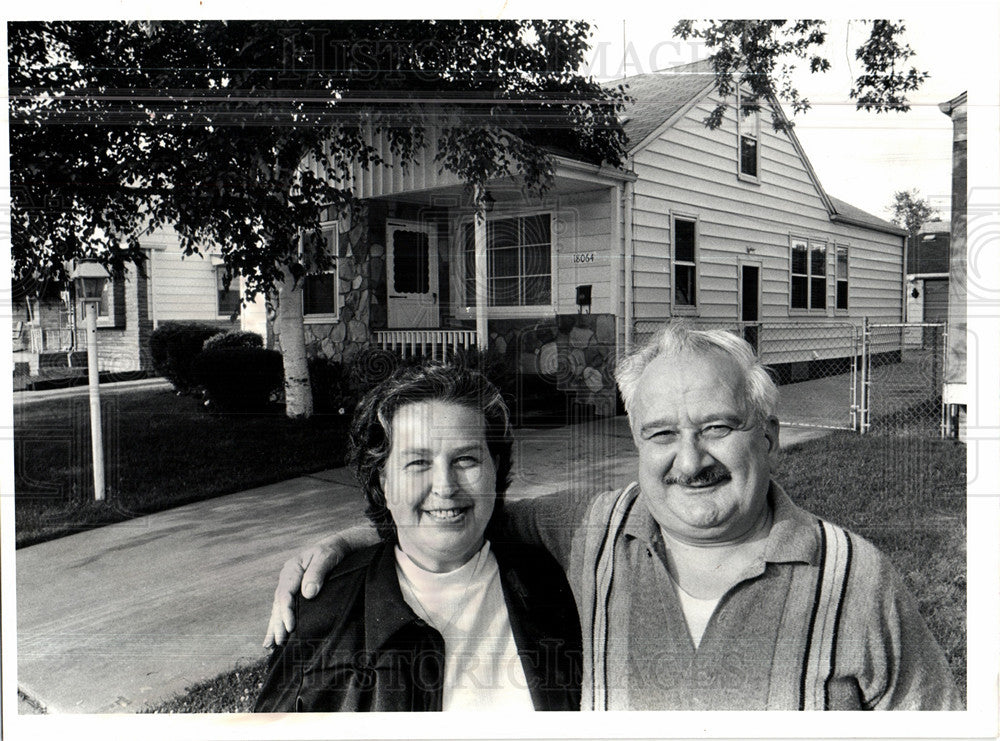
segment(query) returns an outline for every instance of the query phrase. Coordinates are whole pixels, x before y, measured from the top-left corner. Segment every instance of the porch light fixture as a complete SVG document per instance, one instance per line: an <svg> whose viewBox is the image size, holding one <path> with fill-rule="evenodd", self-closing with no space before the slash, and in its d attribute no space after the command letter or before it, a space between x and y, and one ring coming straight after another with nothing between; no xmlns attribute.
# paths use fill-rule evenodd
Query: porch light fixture
<svg viewBox="0 0 1000 741"><path fill-rule="evenodd" d="M76 288L77 294L84 302L100 301L103 293L104 287L109 277L107 270L98 262L92 259L85 259L76 264L71 273L71 277Z"/></svg>
<svg viewBox="0 0 1000 741"><path fill-rule="evenodd" d="M483 197L484 209L487 213L493 212L495 208L496 204L496 199L494 198L489 190L486 190Z"/></svg>
<svg viewBox="0 0 1000 741"><path fill-rule="evenodd" d="M75 285L77 296L81 298L85 308L87 332L87 352L92 453L95 501L103 501L105 497L105 479L102 434L97 341L97 317L98 307L109 275L105 268L94 259L84 259L74 264L70 273L70 277Z"/></svg>

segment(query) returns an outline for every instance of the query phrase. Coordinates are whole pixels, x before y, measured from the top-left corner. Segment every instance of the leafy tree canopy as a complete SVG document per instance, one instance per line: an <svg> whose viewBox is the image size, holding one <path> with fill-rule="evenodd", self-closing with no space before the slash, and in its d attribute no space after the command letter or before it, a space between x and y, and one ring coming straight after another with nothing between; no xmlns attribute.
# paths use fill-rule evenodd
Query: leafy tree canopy
<svg viewBox="0 0 1000 741"><path fill-rule="evenodd" d="M891 203L888 209L891 213L891 219L893 223L907 230L911 244L915 244L921 228L937 214L937 210L932 206L929 200L921 197L917 189L901 190L895 192Z"/></svg>
<svg viewBox="0 0 1000 741"><path fill-rule="evenodd" d="M753 95L743 99L742 107L748 112L760 109L759 102L771 96L785 99L796 113L808 111L810 101L800 93L793 80L796 59L805 60L811 73L826 72L832 65L821 51L826 38L826 22L821 20L682 20L674 27L674 33L681 38L702 39L713 52L712 61L720 94L725 97L735 94L737 84L741 82L749 86ZM855 77L850 93L858 109L880 113L910 110L906 94L917 90L928 75L907 64L914 52L902 39L906 26L900 21L875 20L864 22L869 29L869 36L854 52L864 71ZM727 105L723 103L716 107L704 121L712 130L721 125ZM792 125L774 109L771 120L777 131Z"/></svg>
<svg viewBox="0 0 1000 741"><path fill-rule="evenodd" d="M436 144L437 165L458 175L475 194L488 180L511 173L530 191L543 192L553 178L552 148L594 162L618 166L624 157L624 136L616 119L626 95L578 74L591 32L586 23L570 21L452 21L37 22L8 24L14 276L64 278L63 261L93 255L115 270L141 261L140 238L165 223L176 227L187 254L218 244L231 274L241 272L252 294L272 288L286 269L299 276L305 271L294 248L299 233L317 228L328 209L345 210L354 200L346 179L354 163L372 167L382 161L370 135L382 131L390 142L395 164L414 163L425 144ZM319 164L316 172L299 166L307 156Z"/></svg>

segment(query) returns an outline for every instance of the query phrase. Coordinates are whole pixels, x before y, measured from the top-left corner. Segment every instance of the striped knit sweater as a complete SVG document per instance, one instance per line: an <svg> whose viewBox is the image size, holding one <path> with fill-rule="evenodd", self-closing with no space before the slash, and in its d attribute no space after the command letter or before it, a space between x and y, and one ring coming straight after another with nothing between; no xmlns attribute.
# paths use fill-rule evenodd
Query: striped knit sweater
<svg viewBox="0 0 1000 741"><path fill-rule="evenodd" d="M871 542L797 508L780 487L772 483L768 496L774 517L763 561L753 565L720 600L697 649L691 640L677 596L668 580L664 542L636 484L587 499L567 493L509 503L505 512L510 537L546 547L565 568L579 608L584 638L584 709L687 710L960 709L963 705L942 652L927 629L899 574Z"/></svg>

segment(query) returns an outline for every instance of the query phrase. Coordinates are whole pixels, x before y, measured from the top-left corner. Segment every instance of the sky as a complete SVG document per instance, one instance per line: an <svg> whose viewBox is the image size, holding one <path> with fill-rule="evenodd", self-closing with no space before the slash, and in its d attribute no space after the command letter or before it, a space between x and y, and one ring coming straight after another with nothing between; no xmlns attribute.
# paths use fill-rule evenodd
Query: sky
<svg viewBox="0 0 1000 741"><path fill-rule="evenodd" d="M799 89L813 103L810 112L793 117L797 134L827 193L886 219L894 191L917 188L947 220L950 203L951 121L937 107L968 88L971 74L976 76L974 35L983 26L997 23L993 16L983 25L986 5L968 0L952 0L947 5L935 4L932 13L913 3L895 3L884 0L840 0L835 8L841 15L897 17L903 12L907 27L906 38L916 52L913 64L931 76L912 98L912 110L903 114L868 114L857 111L848 96L852 73L860 69L852 53L866 35L866 27L860 21L830 20L825 52L834 69L822 75L801 74ZM621 0L614 5L554 0L506 0L452 4L433 0L419 12L437 17L585 17L595 26L589 69L598 79L613 79L691 62L709 54L702 44L675 39L671 31L678 18L656 10L658 5ZM249 1L246 5L222 0L202 0L174 5L155 1L148 6L97 2L81 15L79 6L43 2L48 17L189 17L275 17L276 8ZM793 9L778 3L735 4L704 0L695 6L670 5L669 11L717 17L776 17ZM337 7L334 13L350 16L414 17L414 6L390 1L376 9ZM285 17L331 17L331 7L292 0ZM618 13L600 15L613 6Z"/></svg>
<svg viewBox="0 0 1000 741"><path fill-rule="evenodd" d="M906 18L906 39L916 53L910 62L931 76L911 98L911 111L904 113L872 114L857 110L849 97L852 75L861 69L853 52L867 36L868 28L859 21L831 21L827 23L828 37L823 51L833 68L825 74L811 74L805 70L797 77L799 90L813 105L807 113L792 116L796 133L826 192L880 217L889 218L888 207L895 191L916 189L948 220L950 213L952 121L937 106L967 89L969 83L968 18L959 13ZM650 72L703 58L710 52L698 40L684 41L673 37L672 29L677 19L645 12L624 17L592 17L596 29L589 70L601 81Z"/></svg>

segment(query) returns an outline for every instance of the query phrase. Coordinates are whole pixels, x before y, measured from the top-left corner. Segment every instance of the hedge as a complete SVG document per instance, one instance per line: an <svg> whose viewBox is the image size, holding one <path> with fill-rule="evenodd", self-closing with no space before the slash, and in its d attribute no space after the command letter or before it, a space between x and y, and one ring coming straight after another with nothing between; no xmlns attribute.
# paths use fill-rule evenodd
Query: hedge
<svg viewBox="0 0 1000 741"><path fill-rule="evenodd" d="M204 388L207 401L213 410L233 412L248 412L261 411L268 407L272 394L281 388L283 380L282 355L276 351L253 347L223 347L203 351L194 359L193 372L200 385Z"/></svg>
<svg viewBox="0 0 1000 741"><path fill-rule="evenodd" d="M151 357L155 371L170 382L178 392L187 394L196 391L199 384L192 371L192 364L195 358L201 351L206 340L222 332L219 327L202 322L164 322L152 332L149 343Z"/></svg>

